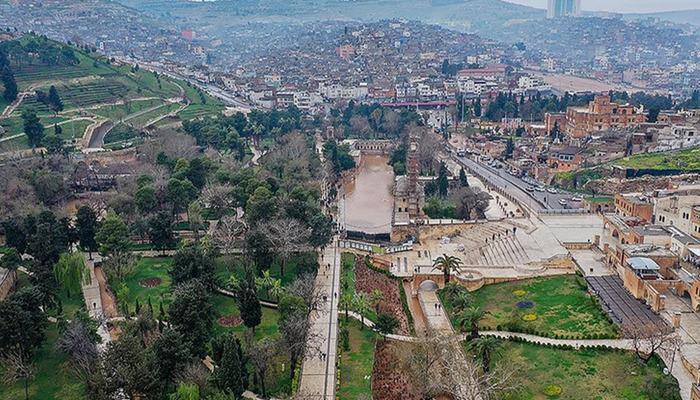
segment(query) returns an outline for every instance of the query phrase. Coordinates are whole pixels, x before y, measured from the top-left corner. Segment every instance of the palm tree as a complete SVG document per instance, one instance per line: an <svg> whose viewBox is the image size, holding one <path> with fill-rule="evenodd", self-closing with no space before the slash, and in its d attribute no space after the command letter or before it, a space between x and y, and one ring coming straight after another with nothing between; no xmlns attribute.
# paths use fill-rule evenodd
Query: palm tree
<svg viewBox="0 0 700 400"><path fill-rule="evenodd" d="M445 286L444 290L445 294L451 298L452 298L465 291L466 289L461 285L457 282L450 282L445 285Z"/></svg>
<svg viewBox="0 0 700 400"><path fill-rule="evenodd" d="M484 336L469 342L469 348L481 361L483 369L485 373L489 372L492 356L500 350L500 341L496 337L490 336Z"/></svg>
<svg viewBox="0 0 700 400"><path fill-rule="evenodd" d="M361 329L364 329L364 318L371 308L370 296L363 292L360 292L355 294L353 298L353 305L356 312L360 315L361 319Z"/></svg>
<svg viewBox="0 0 700 400"><path fill-rule="evenodd" d="M462 264L461 260L457 257L453 256L449 256L445 254L439 257L433 262L433 270L439 270L443 272L446 285L450 282L450 276L452 271L458 272Z"/></svg>
<svg viewBox="0 0 700 400"><path fill-rule="evenodd" d="M378 289L375 289L370 293L369 298L371 304L374 308L376 313L378 313L378 309L379 305L384 298L384 296L382 292Z"/></svg>
<svg viewBox="0 0 700 400"><path fill-rule="evenodd" d="M457 294L452 300L452 306L459 311L468 309L472 302L472 298L469 293L463 291Z"/></svg>
<svg viewBox="0 0 700 400"><path fill-rule="evenodd" d="M349 310L353 305L353 298L351 294L349 293L345 293L341 295L339 303L339 307L345 311L345 318L346 322L347 322L349 315Z"/></svg>
<svg viewBox="0 0 700 400"><path fill-rule="evenodd" d="M280 298L285 292L285 289L282 285L282 283L280 279L273 279L268 288L267 288L269 295L273 297L278 303Z"/></svg>
<svg viewBox="0 0 700 400"><path fill-rule="evenodd" d="M471 307L467 309L462 311L458 316L458 325L463 332L467 325L470 329L470 336L469 340L473 340L479 338L478 328L478 324L485 314L486 313L477 307Z"/></svg>

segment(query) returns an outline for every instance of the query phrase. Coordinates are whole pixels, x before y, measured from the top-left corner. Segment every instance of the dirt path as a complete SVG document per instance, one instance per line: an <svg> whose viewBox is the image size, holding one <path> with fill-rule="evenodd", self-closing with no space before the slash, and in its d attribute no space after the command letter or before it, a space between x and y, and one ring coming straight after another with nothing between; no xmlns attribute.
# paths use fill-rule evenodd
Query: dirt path
<svg viewBox="0 0 700 400"><path fill-rule="evenodd" d="M114 318L118 316L117 304L114 295L110 289L108 285L105 273L101 267L95 267L95 275L97 279L99 285L100 291L100 295L102 303L103 313L106 318Z"/></svg>

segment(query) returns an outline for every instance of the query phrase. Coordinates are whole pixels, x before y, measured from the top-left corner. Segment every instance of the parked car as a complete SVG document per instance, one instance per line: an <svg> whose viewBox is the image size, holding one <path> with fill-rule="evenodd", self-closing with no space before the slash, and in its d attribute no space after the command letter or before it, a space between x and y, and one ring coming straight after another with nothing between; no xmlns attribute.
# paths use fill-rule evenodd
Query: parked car
<svg viewBox="0 0 700 400"><path fill-rule="evenodd" d="M529 192L533 192L536 190L531 186L529 186L525 189Z"/></svg>
<svg viewBox="0 0 700 400"><path fill-rule="evenodd" d="M574 197L572 197L571 201L578 202L582 202L583 200L583 198L576 196Z"/></svg>
<svg viewBox="0 0 700 400"><path fill-rule="evenodd" d="M545 188L542 186L537 186L535 189L536 191L541 192L545 192Z"/></svg>
<svg viewBox="0 0 700 400"><path fill-rule="evenodd" d="M567 201L564 199L560 199L559 202L560 205L565 206L567 205Z"/></svg>
<svg viewBox="0 0 700 400"><path fill-rule="evenodd" d="M548 188L547 191L548 193L552 194L556 194L559 192L554 188Z"/></svg>

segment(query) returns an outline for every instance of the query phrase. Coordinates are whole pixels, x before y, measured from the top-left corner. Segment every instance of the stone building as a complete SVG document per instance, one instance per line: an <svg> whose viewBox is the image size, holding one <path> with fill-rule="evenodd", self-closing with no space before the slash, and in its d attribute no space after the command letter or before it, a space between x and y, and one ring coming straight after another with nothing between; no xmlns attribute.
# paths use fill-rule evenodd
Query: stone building
<svg viewBox="0 0 700 400"><path fill-rule="evenodd" d="M568 107L566 114L566 125L564 131L572 138L582 138L593 132L602 131L614 128L624 128L642 123L646 121L646 116L643 111L629 104L619 104L612 102L610 96L606 95L598 95L589 103L588 107Z"/></svg>

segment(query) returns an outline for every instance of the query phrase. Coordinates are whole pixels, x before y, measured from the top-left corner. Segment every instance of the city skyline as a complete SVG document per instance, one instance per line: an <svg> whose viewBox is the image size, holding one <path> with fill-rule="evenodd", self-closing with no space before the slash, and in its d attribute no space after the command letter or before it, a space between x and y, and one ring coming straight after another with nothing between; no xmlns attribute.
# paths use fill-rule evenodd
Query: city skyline
<svg viewBox="0 0 700 400"><path fill-rule="evenodd" d="M696 0L671 0L667 1L651 0L617 0L612 2L604 0L583 0L581 6L583 11L600 11L630 13L645 13L671 11L676 11L692 9L700 9L700 6ZM547 0L507 0L510 2L543 9L547 9Z"/></svg>

